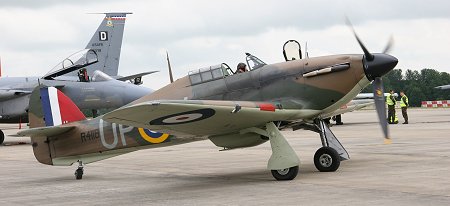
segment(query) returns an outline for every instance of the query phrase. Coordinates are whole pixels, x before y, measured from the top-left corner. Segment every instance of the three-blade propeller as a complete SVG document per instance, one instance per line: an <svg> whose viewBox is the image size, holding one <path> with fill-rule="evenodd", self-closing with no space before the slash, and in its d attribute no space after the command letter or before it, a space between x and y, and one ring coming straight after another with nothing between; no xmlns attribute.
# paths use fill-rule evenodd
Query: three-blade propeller
<svg viewBox="0 0 450 206"><path fill-rule="evenodd" d="M351 29L355 37L364 53L364 58L363 60L364 68L367 78L372 81L373 79L372 85L373 87L374 101L380 124L384 133L385 143L390 143L391 141L389 135L388 125L386 115L386 106L384 98L384 94L383 83L381 76L382 76L392 70L398 63L398 59L386 53L391 50L393 43L393 39L391 35L391 37L383 52L384 53L370 53L356 33L351 23L348 18L346 20L347 24Z"/></svg>

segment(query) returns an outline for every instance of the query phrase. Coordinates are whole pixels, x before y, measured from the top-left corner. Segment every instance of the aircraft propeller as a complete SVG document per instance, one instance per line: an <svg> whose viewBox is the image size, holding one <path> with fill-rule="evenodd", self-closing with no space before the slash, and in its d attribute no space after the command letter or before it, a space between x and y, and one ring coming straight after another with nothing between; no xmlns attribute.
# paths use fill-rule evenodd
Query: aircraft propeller
<svg viewBox="0 0 450 206"><path fill-rule="evenodd" d="M390 140L386 113L386 106L384 96L383 82L381 77L385 74L392 70L398 63L398 59L388 54L393 44L393 39L391 35L391 37L383 52L384 53L370 53L358 36L355 31L348 17L346 20L347 24L351 29L355 37L364 53L363 65L367 78L372 81L373 92L375 105L379 120L380 125L383 131L386 145L387 144L391 143L391 138Z"/></svg>

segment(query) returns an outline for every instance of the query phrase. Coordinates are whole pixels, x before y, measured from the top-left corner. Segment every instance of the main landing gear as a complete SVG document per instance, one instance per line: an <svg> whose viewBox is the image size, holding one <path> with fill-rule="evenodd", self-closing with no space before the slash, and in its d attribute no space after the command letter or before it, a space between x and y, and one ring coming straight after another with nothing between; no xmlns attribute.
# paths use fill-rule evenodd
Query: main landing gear
<svg viewBox="0 0 450 206"><path fill-rule="evenodd" d="M272 151L272 154L268 162L268 169L270 169L273 177L277 180L292 180L298 175L300 161L295 152L280 132L273 122L271 122L266 124L266 130L254 129L251 131L261 135L269 137ZM322 145L322 147L317 150L314 156L314 163L317 169L321 172L332 172L338 169L341 161L350 159L347 152L331 131L326 123L321 119L316 119L313 124L309 123L303 123L293 126L293 130L302 129L310 130L320 134Z"/></svg>
<svg viewBox="0 0 450 206"><path fill-rule="evenodd" d="M277 180L291 180L295 178L298 174L300 161L295 152L280 132L273 122L271 122L266 124L266 131L269 138L272 150L272 154L270 158L267 166L271 171L273 177Z"/></svg>
<svg viewBox="0 0 450 206"><path fill-rule="evenodd" d="M314 156L314 163L316 168L321 172L333 172L337 170L340 166L340 162L346 160L350 159L348 153L329 128L327 123L322 119L317 119L312 123L308 123L302 122L292 126L293 130L303 129L313 131L319 133L322 143L322 147L317 150Z"/></svg>
<svg viewBox="0 0 450 206"><path fill-rule="evenodd" d="M78 161L79 165L77 169L76 168L75 174L74 174L77 180L78 180L82 179L83 173L84 172L83 165L81 160Z"/></svg>
<svg viewBox="0 0 450 206"><path fill-rule="evenodd" d="M314 156L314 163L316 168L321 172L333 172L337 170L340 166L340 162L346 160L350 159L348 153L329 128L327 123L321 119L316 119L313 124L307 123L303 123L292 127L294 130L301 129L311 130L320 134L321 141L323 146L317 150Z"/></svg>

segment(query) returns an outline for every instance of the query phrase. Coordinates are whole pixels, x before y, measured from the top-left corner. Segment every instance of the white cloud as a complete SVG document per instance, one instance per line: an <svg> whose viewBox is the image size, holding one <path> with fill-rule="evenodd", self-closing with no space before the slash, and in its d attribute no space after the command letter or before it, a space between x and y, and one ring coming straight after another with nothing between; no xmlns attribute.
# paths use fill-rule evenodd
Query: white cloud
<svg viewBox="0 0 450 206"><path fill-rule="evenodd" d="M102 15L85 15L89 12L128 11L135 13L128 17L121 54L120 73L125 75L157 69L162 71L144 78L145 85L155 89L162 87L168 82L167 67L165 51L169 51L175 76L180 77L186 75L189 70L224 62L234 68L237 63L245 60L244 52L249 52L259 57L268 63L283 61L282 46L287 39L296 39L304 46L306 40L310 56L316 56L341 53L362 53L350 30L344 23L344 16L348 15L352 20L359 35L371 52L381 52L388 40L390 35L394 35L395 45L391 53L400 59L397 68L408 69L420 69L427 67L450 72L450 64L447 60L449 53L446 48L450 43L450 14L446 11L450 4L445 1L436 1L432 4L428 3L405 1L341 1L239 1L235 0L227 1L175 1L171 0L149 1L140 0L126 1L85 1L81 3L54 1L45 1L37 6L31 0L29 5L21 1L8 1L0 7L0 19L12 19L0 22L2 28L0 50L4 73L10 76L43 75L64 58L84 47L102 19Z"/></svg>

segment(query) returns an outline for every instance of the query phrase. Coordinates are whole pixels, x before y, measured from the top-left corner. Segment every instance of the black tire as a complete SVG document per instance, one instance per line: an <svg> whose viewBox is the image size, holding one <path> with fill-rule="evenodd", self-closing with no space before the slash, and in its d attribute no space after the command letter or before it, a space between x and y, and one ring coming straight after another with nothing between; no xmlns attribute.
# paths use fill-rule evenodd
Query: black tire
<svg viewBox="0 0 450 206"><path fill-rule="evenodd" d="M78 180L82 179L83 173L83 169L80 168L75 171L75 176L77 180Z"/></svg>
<svg viewBox="0 0 450 206"><path fill-rule="evenodd" d="M4 140L4 134L2 130L0 130L0 145L3 144Z"/></svg>
<svg viewBox="0 0 450 206"><path fill-rule="evenodd" d="M314 163L316 168L321 172L333 172L335 171L339 168L340 164L340 157L337 151L334 149L330 147L322 147L317 150L314 156Z"/></svg>
<svg viewBox="0 0 450 206"><path fill-rule="evenodd" d="M299 166L295 166L293 167L288 168L281 170L271 170L271 172L273 176L276 180L282 181L287 180L294 180L297 175L299 170Z"/></svg>

